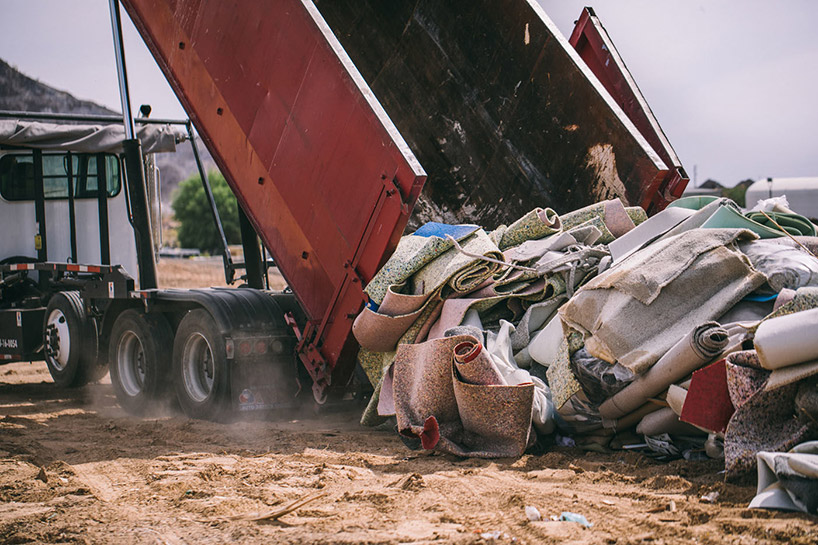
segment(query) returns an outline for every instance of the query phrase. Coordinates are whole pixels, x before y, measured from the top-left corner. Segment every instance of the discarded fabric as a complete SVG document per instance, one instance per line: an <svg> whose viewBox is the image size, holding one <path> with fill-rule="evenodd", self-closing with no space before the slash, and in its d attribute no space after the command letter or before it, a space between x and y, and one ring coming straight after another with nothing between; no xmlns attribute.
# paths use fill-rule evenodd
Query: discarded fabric
<svg viewBox="0 0 818 545"><path fill-rule="evenodd" d="M818 436L818 257L818 238L811 223L793 215L784 202L767 203L763 214L748 214L726 197L683 197L649 219L642 210L613 199L562 214L547 207L535 208L517 221L488 232L477 226L430 224L402 238L394 255L366 288L369 300L352 327L362 348L358 359L375 388L361 423L373 426L393 417L407 445L463 456L488 457L519 456L546 435L558 443L602 452L609 448L638 448L659 459L723 458L728 480L752 472L758 451L781 452ZM633 429L643 437L633 440Z"/></svg>
<svg viewBox="0 0 818 545"><path fill-rule="evenodd" d="M757 494L749 504L749 508L765 508L818 514L818 441L811 441L796 446L786 453L765 451L757 453L758 471Z"/></svg>

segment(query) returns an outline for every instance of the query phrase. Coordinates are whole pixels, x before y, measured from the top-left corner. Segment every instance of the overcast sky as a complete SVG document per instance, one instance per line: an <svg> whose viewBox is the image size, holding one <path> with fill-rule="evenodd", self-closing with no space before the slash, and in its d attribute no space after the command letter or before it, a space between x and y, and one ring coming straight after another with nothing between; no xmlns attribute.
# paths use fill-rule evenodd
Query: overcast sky
<svg viewBox="0 0 818 545"><path fill-rule="evenodd" d="M591 2L692 178L696 166L699 184L710 177L730 186L743 179L773 176L818 176L818 147L815 136L818 125L818 47L814 28L818 13L818 2L811 0L598 0L538 0L567 37L583 6ZM80 97L120 110L107 0L0 0L0 57L26 74ZM133 106L151 103L156 117L184 117L181 107L130 22L126 21L124 34Z"/></svg>

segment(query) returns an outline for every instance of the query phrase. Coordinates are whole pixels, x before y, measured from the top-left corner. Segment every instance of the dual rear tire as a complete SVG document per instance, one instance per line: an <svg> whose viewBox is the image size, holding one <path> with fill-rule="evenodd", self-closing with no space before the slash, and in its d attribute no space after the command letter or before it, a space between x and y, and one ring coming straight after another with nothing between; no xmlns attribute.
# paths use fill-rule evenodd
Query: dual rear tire
<svg viewBox="0 0 818 545"><path fill-rule="evenodd" d="M113 325L109 345L109 360L111 364L111 379L117 399L122 407L132 414L142 415L167 406L175 398L184 413L191 418L214 420L221 417L228 397L229 384L224 341L211 315L203 309L190 310L180 322L175 335L166 318L160 314L146 314L130 308L120 314Z"/></svg>
<svg viewBox="0 0 818 545"><path fill-rule="evenodd" d="M145 314L134 309L124 310L117 318L112 329L109 345L109 354L111 381L119 404L128 412L138 415L143 415L161 408L161 404L168 399L171 357L168 349L173 343L173 332L166 318L160 314Z"/></svg>
<svg viewBox="0 0 818 545"><path fill-rule="evenodd" d="M187 313L179 325L173 345L173 373L176 395L181 409L188 417L211 420L223 418L229 394L229 382L224 339L218 330L215 321L206 310L196 309Z"/></svg>

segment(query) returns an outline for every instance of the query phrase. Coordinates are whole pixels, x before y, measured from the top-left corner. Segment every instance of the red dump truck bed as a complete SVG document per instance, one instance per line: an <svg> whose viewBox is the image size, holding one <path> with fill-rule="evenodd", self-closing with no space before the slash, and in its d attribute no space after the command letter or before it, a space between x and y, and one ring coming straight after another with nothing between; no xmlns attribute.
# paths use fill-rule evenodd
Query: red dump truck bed
<svg viewBox="0 0 818 545"><path fill-rule="evenodd" d="M417 226L428 219L450 223L475 223L489 228L511 223L535 206L549 206L562 213L613 196L652 211L663 209L668 166L630 117L618 104L544 12L536 0L472 0L468 2L428 0L315 0L322 14L422 164L429 177L410 223Z"/></svg>
<svg viewBox="0 0 818 545"><path fill-rule="evenodd" d="M352 321L364 302L363 288L398 242L426 177L424 171L314 7L296 0L269 2L242 2L240 10L231 2L213 1L125 0L125 6L191 118L255 228L311 321L304 327L301 354L318 384L328 381L339 360L354 361L355 346L348 343Z"/></svg>
<svg viewBox="0 0 818 545"><path fill-rule="evenodd" d="M669 168L667 175L656 188L646 192L646 196L651 199L650 204L657 208L663 208L668 202L681 196L689 180L679 158L665 135L658 122L610 37L592 8L586 6L576 23L569 41L582 59L635 125Z"/></svg>
<svg viewBox="0 0 818 545"><path fill-rule="evenodd" d="M537 205L565 211L611 196L655 210L664 206L670 169L537 4L531 0L477 0L470 2L351 0L318 1L319 10L310 0L121 0L189 114L259 235L272 253L307 315L298 352L322 392L331 378L342 387L353 365L356 346L350 336L352 320L365 302L362 289L397 244L422 189L427 171L431 175L414 221L478 222L488 227L515 219Z"/></svg>

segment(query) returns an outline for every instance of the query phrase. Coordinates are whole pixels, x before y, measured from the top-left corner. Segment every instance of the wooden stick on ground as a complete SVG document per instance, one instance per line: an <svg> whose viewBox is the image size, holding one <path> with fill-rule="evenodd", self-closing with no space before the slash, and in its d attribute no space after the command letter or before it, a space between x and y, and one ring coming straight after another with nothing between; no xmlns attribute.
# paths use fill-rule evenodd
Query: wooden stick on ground
<svg viewBox="0 0 818 545"><path fill-rule="evenodd" d="M285 505L268 512L238 515L222 517L215 517L200 521L205 522L238 521L236 520L254 521L258 522L276 520L283 516L293 512L302 507L318 499L327 495L327 492L318 492L318 493L296 500Z"/></svg>

